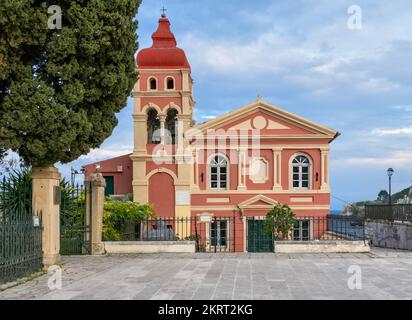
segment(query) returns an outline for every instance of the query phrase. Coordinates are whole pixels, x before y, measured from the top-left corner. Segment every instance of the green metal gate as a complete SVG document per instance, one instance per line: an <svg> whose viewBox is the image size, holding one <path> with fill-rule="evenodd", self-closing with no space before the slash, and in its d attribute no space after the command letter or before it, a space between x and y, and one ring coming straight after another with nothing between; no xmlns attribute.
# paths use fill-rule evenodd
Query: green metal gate
<svg viewBox="0 0 412 320"><path fill-rule="evenodd" d="M13 281L21 277L34 273L42 268L42 224L41 213L33 217L32 208L32 200L31 183L25 185L20 179L14 182L3 179L0 183L0 284L10 281Z"/></svg>
<svg viewBox="0 0 412 320"><path fill-rule="evenodd" d="M91 202L91 188L84 189L83 186L78 186L71 185L69 186L64 186L61 191L60 220L60 255L74 255L91 254L91 209L92 211Z"/></svg>
<svg viewBox="0 0 412 320"><path fill-rule="evenodd" d="M264 224L266 220L247 219L247 248L248 252L273 252L273 237L265 232Z"/></svg>

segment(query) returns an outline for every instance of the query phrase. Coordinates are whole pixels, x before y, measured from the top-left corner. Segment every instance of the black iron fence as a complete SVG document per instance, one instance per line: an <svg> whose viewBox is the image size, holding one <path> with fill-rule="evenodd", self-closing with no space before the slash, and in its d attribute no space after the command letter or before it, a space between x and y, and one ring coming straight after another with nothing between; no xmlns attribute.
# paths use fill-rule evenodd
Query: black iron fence
<svg viewBox="0 0 412 320"><path fill-rule="evenodd" d="M396 204L392 205L365 205L365 219L372 220L395 221L408 222L412 222L412 204Z"/></svg>
<svg viewBox="0 0 412 320"><path fill-rule="evenodd" d="M188 240L195 241L197 252L243 252L246 248L247 252L273 252L273 240L298 241L356 240L365 240L364 219L353 217L349 217L337 215L298 217L292 229L285 236L279 237L270 235L265 227L265 217L248 217L242 218L236 215L223 217L174 217L150 218L140 223L126 223L120 231L120 241L181 241Z"/></svg>
<svg viewBox="0 0 412 320"><path fill-rule="evenodd" d="M91 254L91 190L89 187L86 191L82 185L74 185L64 184L61 189L60 220L60 255L72 255ZM90 197L87 197L88 203L86 201L86 192L89 192Z"/></svg>
<svg viewBox="0 0 412 320"><path fill-rule="evenodd" d="M139 223L125 223L123 228L120 232L120 241L195 241L197 252L231 252L235 251L236 241L235 242L237 219L232 216L230 217L211 217L207 220L203 220L198 217L169 217L149 218Z"/></svg>
<svg viewBox="0 0 412 320"><path fill-rule="evenodd" d="M325 216L300 216L296 218L292 229L285 234L274 234L274 240L285 241L318 241L341 240L347 240L351 241L360 240L365 240L365 229L364 220L361 218L352 216L332 215Z"/></svg>
<svg viewBox="0 0 412 320"><path fill-rule="evenodd" d="M31 184L13 184L13 182L4 180L0 182L0 283L5 283L36 272L42 268L42 223L41 214L34 216L32 212Z"/></svg>

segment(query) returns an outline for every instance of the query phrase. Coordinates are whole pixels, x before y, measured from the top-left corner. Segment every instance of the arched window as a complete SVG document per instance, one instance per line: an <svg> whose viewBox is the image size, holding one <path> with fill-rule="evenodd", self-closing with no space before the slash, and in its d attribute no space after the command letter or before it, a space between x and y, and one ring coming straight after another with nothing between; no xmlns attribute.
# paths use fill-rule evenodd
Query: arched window
<svg viewBox="0 0 412 320"><path fill-rule="evenodd" d="M174 88L174 79L172 77L168 77L166 80L166 86L167 90L173 90Z"/></svg>
<svg viewBox="0 0 412 320"><path fill-rule="evenodd" d="M210 161L209 166L209 173L210 189L227 189L228 185L228 161L224 156L220 155L213 155Z"/></svg>
<svg viewBox="0 0 412 320"><path fill-rule="evenodd" d="M149 86L150 90L157 90L157 82L156 78L150 78L149 82Z"/></svg>
<svg viewBox="0 0 412 320"><path fill-rule="evenodd" d="M176 144L177 131L178 120L178 116L177 118L178 113L176 109L169 109L167 113L167 115L165 123L165 130L166 128L165 137L165 143L168 144Z"/></svg>
<svg viewBox="0 0 412 320"><path fill-rule="evenodd" d="M154 109L149 109L148 113L147 114L147 135L148 139L147 143L150 144L158 144L161 142L160 131L160 119L156 110Z"/></svg>
<svg viewBox="0 0 412 320"><path fill-rule="evenodd" d="M296 189L309 189L310 187L310 162L308 158L302 155L298 155L293 159L292 164L292 174L293 188Z"/></svg>

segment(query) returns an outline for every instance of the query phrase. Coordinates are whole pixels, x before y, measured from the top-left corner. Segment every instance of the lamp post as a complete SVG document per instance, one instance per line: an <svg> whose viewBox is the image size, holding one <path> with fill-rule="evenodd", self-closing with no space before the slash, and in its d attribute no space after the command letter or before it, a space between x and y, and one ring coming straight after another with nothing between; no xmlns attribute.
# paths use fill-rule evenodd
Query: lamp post
<svg viewBox="0 0 412 320"><path fill-rule="evenodd" d="M394 173L394 169L393 168L389 168L388 170L387 168L387 172L389 179L389 205L392 205L391 192L391 178Z"/></svg>
<svg viewBox="0 0 412 320"><path fill-rule="evenodd" d="M71 184L74 185L75 183L76 175L80 174L84 174L85 170L84 168L80 169L80 171L76 170L72 167L71 168Z"/></svg>

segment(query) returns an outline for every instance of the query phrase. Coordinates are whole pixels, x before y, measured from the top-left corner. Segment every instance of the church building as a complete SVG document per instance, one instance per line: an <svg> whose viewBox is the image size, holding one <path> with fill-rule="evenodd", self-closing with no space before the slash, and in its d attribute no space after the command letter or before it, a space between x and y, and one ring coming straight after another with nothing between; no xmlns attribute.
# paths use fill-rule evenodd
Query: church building
<svg viewBox="0 0 412 320"><path fill-rule="evenodd" d="M207 122L196 124L193 115L195 104L191 66L184 51L178 47L168 19L163 14L158 23L158 29L152 34L153 46L138 51L137 66L139 76L132 93L134 101L134 148L132 153L85 166L86 175L96 171L103 173L107 183L106 191L107 195L123 196L130 195L135 202L152 204L158 217L173 217L197 219L207 224L206 232L210 238L219 234L219 245L224 246L229 233L236 233L236 245L227 251L248 251L247 219L262 220L275 204L288 204L297 217L327 216L330 210L329 144L340 134L336 131L311 121L258 98L250 103ZM236 217L226 221L224 217ZM218 224L215 218L220 218Z"/></svg>

